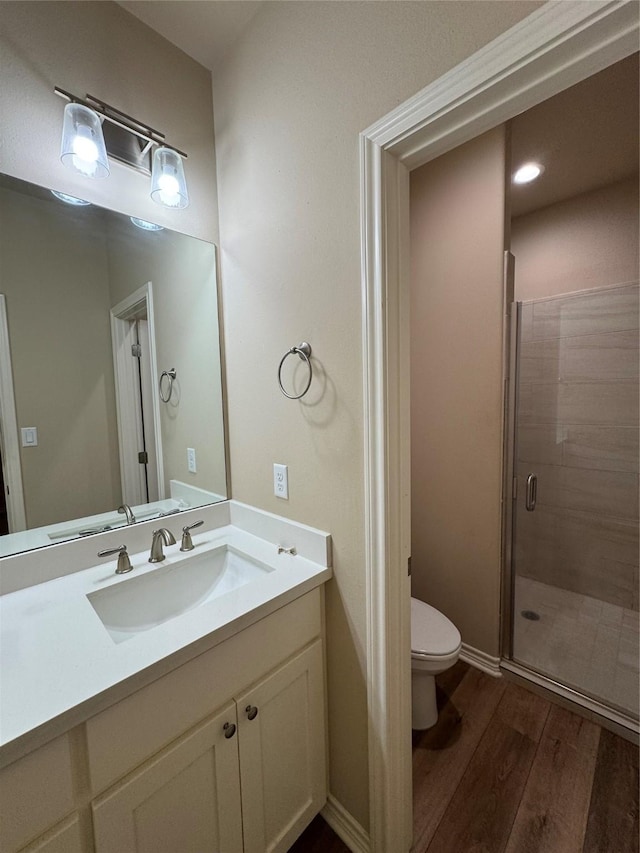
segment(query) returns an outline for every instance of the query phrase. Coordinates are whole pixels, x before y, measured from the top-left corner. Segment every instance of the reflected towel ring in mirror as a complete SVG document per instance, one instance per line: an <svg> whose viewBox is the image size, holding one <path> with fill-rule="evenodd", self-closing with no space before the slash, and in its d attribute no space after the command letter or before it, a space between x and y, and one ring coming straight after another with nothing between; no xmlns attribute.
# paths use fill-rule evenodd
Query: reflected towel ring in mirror
<svg viewBox="0 0 640 853"><path fill-rule="evenodd" d="M176 378L176 368L172 368L168 371L163 371L160 377L159 384L159 389L160 397L163 402L168 403L172 395L173 383ZM168 382L163 383L165 376Z"/></svg>
<svg viewBox="0 0 640 853"><path fill-rule="evenodd" d="M278 383L283 395L289 399L300 399L306 394L310 387L312 379L312 366L310 360L312 350L310 344L306 342L302 342L297 346L293 347L287 351L281 360L278 369ZM306 362L309 372L308 380L302 392L296 395L288 393L283 386L281 373L283 365L288 356L292 354L298 354L299 358Z"/></svg>

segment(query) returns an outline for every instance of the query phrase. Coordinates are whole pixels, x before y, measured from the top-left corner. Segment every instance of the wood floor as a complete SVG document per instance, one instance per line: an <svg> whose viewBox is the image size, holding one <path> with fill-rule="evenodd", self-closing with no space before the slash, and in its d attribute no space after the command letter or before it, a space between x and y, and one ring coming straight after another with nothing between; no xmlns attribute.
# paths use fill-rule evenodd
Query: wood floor
<svg viewBox="0 0 640 853"><path fill-rule="evenodd" d="M438 678L439 719L436 726L425 732L413 734L414 822L414 853L620 853L639 853L638 784L638 749L634 745L586 720L506 680L493 678L461 662ZM291 853L347 853L348 849L319 816L291 848Z"/></svg>

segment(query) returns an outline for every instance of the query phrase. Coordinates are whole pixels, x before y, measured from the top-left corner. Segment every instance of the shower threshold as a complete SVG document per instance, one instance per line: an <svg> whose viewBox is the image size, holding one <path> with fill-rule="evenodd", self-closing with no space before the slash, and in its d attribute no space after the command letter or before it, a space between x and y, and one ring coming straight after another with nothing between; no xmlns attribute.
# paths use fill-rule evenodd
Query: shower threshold
<svg viewBox="0 0 640 853"><path fill-rule="evenodd" d="M500 668L507 678L521 682L534 691L550 698L549 694L553 694L558 702L576 713L595 721L603 727L637 744L640 739L640 725L637 719L608 705L563 684L513 660L501 659Z"/></svg>

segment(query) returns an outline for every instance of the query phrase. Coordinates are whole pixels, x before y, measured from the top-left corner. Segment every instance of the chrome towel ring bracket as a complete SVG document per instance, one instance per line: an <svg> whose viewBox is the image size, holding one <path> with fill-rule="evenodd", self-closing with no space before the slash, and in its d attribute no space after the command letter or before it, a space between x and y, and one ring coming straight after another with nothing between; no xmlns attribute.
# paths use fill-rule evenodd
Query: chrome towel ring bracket
<svg viewBox="0 0 640 853"><path fill-rule="evenodd" d="M168 403L171 398L173 387L173 383L176 378L176 368L172 368L168 371L162 371L159 381L159 389L160 397L163 402Z"/></svg>
<svg viewBox="0 0 640 853"><path fill-rule="evenodd" d="M283 395L289 399L301 399L308 391L311 384L313 372L310 360L312 349L309 343L303 341L298 345L291 348L285 353L280 362L278 369L278 384ZM285 361L291 354L297 354L301 360L305 361L309 372L308 380L302 392L298 394L289 394L285 389L282 382L282 369Z"/></svg>

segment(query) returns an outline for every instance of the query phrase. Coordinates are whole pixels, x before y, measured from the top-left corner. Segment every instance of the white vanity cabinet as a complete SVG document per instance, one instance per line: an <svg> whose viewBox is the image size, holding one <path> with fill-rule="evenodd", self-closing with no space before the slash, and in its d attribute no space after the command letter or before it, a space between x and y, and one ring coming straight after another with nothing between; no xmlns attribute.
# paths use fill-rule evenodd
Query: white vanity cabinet
<svg viewBox="0 0 640 853"><path fill-rule="evenodd" d="M323 649L323 592L319 586L191 658L112 704L0 771L0 850L5 853L199 853L284 853L326 801L326 736Z"/></svg>
<svg viewBox="0 0 640 853"><path fill-rule="evenodd" d="M302 829L321 808L325 799L324 723L322 648L320 639L241 696L125 778L92 804L96 853L262 853L287 850Z"/></svg>

